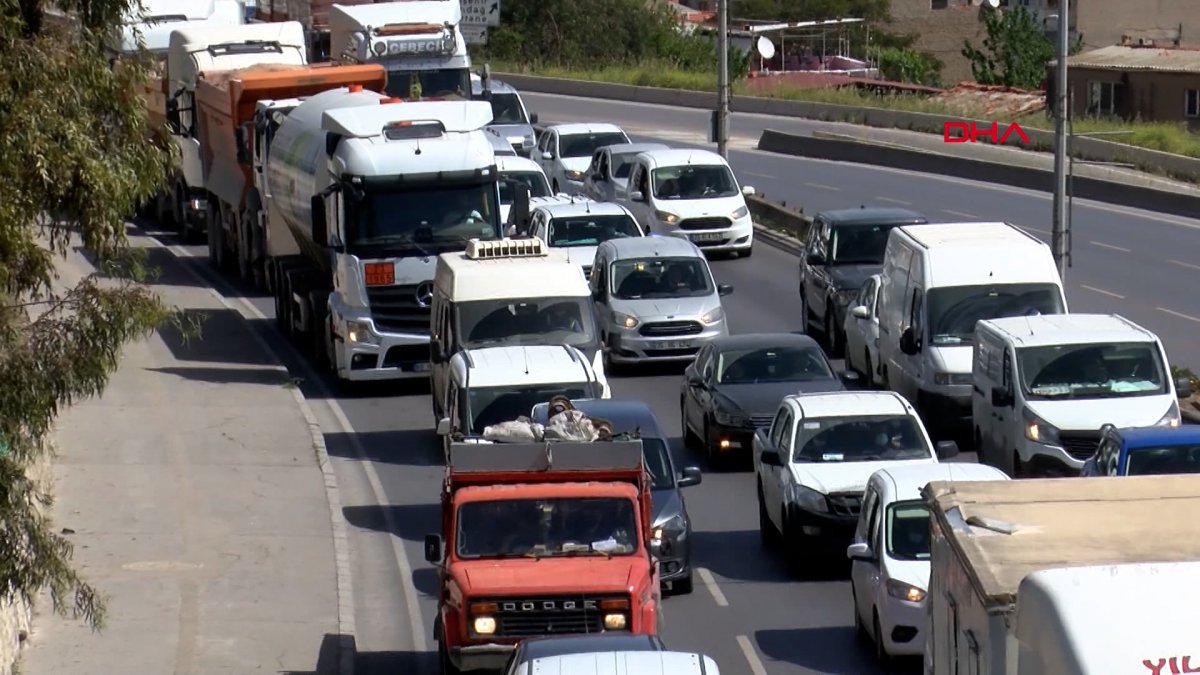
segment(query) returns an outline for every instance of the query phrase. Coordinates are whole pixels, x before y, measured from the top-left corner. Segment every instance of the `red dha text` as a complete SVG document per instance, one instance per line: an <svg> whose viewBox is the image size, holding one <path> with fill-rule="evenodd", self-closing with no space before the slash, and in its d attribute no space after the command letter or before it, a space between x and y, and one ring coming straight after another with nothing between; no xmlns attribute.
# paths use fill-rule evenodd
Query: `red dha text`
<svg viewBox="0 0 1200 675"><path fill-rule="evenodd" d="M1018 136L1024 144L1029 144L1030 140L1017 122L1002 128L995 121L988 126L981 126L973 122L963 122L945 122L944 127L944 142L949 143L974 143L983 138L994 144L1005 144L1014 133Z"/></svg>

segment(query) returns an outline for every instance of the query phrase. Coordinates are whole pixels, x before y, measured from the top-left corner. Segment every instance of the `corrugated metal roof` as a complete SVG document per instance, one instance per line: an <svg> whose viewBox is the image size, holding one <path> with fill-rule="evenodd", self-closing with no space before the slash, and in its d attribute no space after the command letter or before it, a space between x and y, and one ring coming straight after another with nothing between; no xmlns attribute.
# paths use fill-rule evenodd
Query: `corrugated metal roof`
<svg viewBox="0 0 1200 675"><path fill-rule="evenodd" d="M1123 71L1146 71L1200 74L1200 50L1186 49L1170 49L1147 47L1131 47L1114 45L1075 55L1068 58L1068 67L1088 68ZM1051 67L1056 66L1056 60L1051 62Z"/></svg>

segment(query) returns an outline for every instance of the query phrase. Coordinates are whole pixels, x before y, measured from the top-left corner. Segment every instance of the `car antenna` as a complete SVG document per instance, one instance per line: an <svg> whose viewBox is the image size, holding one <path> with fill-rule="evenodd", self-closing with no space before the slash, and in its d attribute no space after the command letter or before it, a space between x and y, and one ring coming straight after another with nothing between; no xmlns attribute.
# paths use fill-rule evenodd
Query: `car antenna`
<svg viewBox="0 0 1200 675"><path fill-rule="evenodd" d="M528 353L526 348L522 346L522 354L524 359L525 375L529 375L529 368Z"/></svg>

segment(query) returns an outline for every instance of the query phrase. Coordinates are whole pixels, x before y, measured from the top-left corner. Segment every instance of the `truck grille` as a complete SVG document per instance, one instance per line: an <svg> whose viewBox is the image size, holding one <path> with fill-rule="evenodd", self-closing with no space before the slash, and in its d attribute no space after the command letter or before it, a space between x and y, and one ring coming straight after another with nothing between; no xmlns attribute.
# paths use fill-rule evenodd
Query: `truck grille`
<svg viewBox="0 0 1200 675"><path fill-rule="evenodd" d="M645 324L638 330L641 335L649 337L672 336L695 335L703 332L703 327L699 322L693 321L669 321L665 322L657 322Z"/></svg>
<svg viewBox="0 0 1200 675"><path fill-rule="evenodd" d="M407 284L394 286L367 288L367 296L372 319L380 331L429 334L431 311L429 307L422 307L417 298L418 284Z"/></svg>
<svg viewBox="0 0 1200 675"><path fill-rule="evenodd" d="M834 493L827 496L827 500L831 513L836 516L853 517L857 517L860 511L862 498L861 493Z"/></svg>
<svg viewBox="0 0 1200 675"><path fill-rule="evenodd" d="M607 599L629 599L628 596L543 596L541 597L499 598L484 600L498 604L496 636L501 637L514 637L518 638L566 634L603 633L603 617L606 612L600 608L600 601Z"/></svg>
<svg viewBox="0 0 1200 675"><path fill-rule="evenodd" d="M1092 457L1098 449L1100 438L1099 432L1078 432L1060 433L1060 440L1065 451L1076 460L1086 460Z"/></svg>
<svg viewBox="0 0 1200 675"><path fill-rule="evenodd" d="M708 218L694 218L681 220L678 227L683 230L709 230L726 229L730 227L732 223L728 218L722 217L710 217Z"/></svg>

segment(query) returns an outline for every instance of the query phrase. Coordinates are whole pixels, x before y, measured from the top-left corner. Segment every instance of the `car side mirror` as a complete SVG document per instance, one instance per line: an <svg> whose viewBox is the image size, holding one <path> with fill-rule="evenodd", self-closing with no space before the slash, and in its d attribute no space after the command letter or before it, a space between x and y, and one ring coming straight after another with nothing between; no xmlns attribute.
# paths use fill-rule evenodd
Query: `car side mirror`
<svg viewBox="0 0 1200 675"><path fill-rule="evenodd" d="M756 196L756 189L751 186L743 186L741 191L744 196Z"/></svg>
<svg viewBox="0 0 1200 675"><path fill-rule="evenodd" d="M645 195L640 191L634 191L629 193L629 197L630 201L635 202L645 202Z"/></svg>
<svg viewBox="0 0 1200 675"><path fill-rule="evenodd" d="M677 483L679 487L688 487L697 485L702 482L702 473L700 468L693 466L683 468L680 478Z"/></svg>
<svg viewBox="0 0 1200 675"><path fill-rule="evenodd" d="M1011 406L1013 402L1012 397L1003 387L993 387L991 391L991 404L995 407L1005 408Z"/></svg>
<svg viewBox="0 0 1200 675"><path fill-rule="evenodd" d="M1186 377L1179 377L1176 382L1176 388L1178 397L1183 398L1190 396L1193 392L1192 382L1190 378Z"/></svg>
<svg viewBox="0 0 1200 675"><path fill-rule="evenodd" d="M552 152L544 151L541 156L542 156L542 159L547 160L552 160L554 159L554 155Z"/></svg>
<svg viewBox="0 0 1200 675"><path fill-rule="evenodd" d="M529 124L531 125L538 124L539 118L536 113L529 113Z"/></svg>
<svg viewBox="0 0 1200 675"><path fill-rule="evenodd" d="M855 371L847 369L840 372L839 375L839 379L844 383L848 385L857 385L860 381L860 375Z"/></svg>
<svg viewBox="0 0 1200 675"><path fill-rule="evenodd" d="M760 461L762 465L777 467L782 466L782 462L778 454L775 450L770 449L764 450L760 453Z"/></svg>
<svg viewBox="0 0 1200 675"><path fill-rule="evenodd" d="M451 430L450 419L448 418L441 418L438 423L437 428L437 435L442 436L448 436Z"/></svg>
<svg viewBox="0 0 1200 675"><path fill-rule="evenodd" d="M899 342L899 347L902 352L907 355L916 355L920 350L919 340L913 327L910 326L905 328L900 337Z"/></svg>
<svg viewBox="0 0 1200 675"><path fill-rule="evenodd" d="M865 320L870 318L869 308L863 305L859 305L854 307L851 311L852 316L856 318Z"/></svg>
<svg viewBox="0 0 1200 675"><path fill-rule="evenodd" d="M806 261L808 265L813 266L820 266L825 264L825 260L823 256L819 254L813 253L806 256Z"/></svg>
<svg viewBox="0 0 1200 675"><path fill-rule="evenodd" d="M424 555L427 562L436 564L442 561L443 547L442 536L435 534L427 534L424 538Z"/></svg>
<svg viewBox="0 0 1200 675"><path fill-rule="evenodd" d="M960 451L956 442L952 440L945 440L936 443L936 453L939 459L951 459L957 457Z"/></svg>
<svg viewBox="0 0 1200 675"><path fill-rule="evenodd" d="M857 561L872 562L875 560L875 556L869 544L865 542L858 542L849 545L846 550L846 555L848 559Z"/></svg>
<svg viewBox="0 0 1200 675"><path fill-rule="evenodd" d="M719 284L717 287L717 291L719 296L727 296L733 293L734 289L733 285L727 284Z"/></svg>

